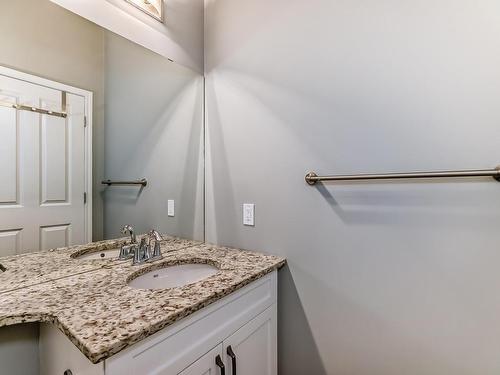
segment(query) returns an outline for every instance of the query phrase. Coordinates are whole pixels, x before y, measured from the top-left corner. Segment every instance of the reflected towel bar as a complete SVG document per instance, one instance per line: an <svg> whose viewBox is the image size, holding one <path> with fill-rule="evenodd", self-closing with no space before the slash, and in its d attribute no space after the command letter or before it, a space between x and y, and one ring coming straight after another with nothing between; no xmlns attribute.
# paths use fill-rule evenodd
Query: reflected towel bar
<svg viewBox="0 0 500 375"><path fill-rule="evenodd" d="M314 185L319 182L324 181L349 181L372 180L397 179L421 179L444 178L478 177L491 177L500 182L500 166L493 169L448 171L413 172L403 173L373 174L341 175L318 176L315 172L309 172L305 177L305 181L310 185Z"/></svg>
<svg viewBox="0 0 500 375"><path fill-rule="evenodd" d="M104 185L113 186L111 185L126 186L140 185L143 187L147 186L148 182L147 183L147 179L144 178L140 180L130 181L119 181L103 180L102 183Z"/></svg>

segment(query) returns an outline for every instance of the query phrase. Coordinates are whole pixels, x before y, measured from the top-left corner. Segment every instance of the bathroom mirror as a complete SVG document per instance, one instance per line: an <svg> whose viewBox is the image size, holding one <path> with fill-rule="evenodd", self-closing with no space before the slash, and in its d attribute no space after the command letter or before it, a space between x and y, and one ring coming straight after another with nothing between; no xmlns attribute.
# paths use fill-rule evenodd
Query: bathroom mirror
<svg viewBox="0 0 500 375"><path fill-rule="evenodd" d="M0 14L0 136L3 141L0 153L0 256L9 255L119 237L121 225L131 224L138 233L154 228L163 233L190 239L203 240L203 165L203 79L201 75L59 6L48 0L2 2Z"/></svg>

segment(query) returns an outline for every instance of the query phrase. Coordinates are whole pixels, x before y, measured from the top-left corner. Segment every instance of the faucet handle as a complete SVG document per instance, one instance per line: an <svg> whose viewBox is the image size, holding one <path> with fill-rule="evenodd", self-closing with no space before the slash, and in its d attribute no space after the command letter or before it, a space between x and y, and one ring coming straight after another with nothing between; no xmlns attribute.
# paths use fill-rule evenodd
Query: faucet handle
<svg viewBox="0 0 500 375"><path fill-rule="evenodd" d="M121 229L121 233L124 234L125 234L130 231L133 231L133 229L131 225L125 224L127 225L124 225Z"/></svg>
<svg viewBox="0 0 500 375"><path fill-rule="evenodd" d="M150 260L154 260L161 259L162 257L160 240L161 242L163 239L161 235L155 230L154 229L147 233L149 238L154 240L154 247L153 252L150 258Z"/></svg>
<svg viewBox="0 0 500 375"><path fill-rule="evenodd" d="M163 239L159 232L153 229L152 230L148 232L148 236L156 241L162 241Z"/></svg>
<svg viewBox="0 0 500 375"><path fill-rule="evenodd" d="M122 227L121 232L123 234L129 233L131 238L131 242L132 244L136 244L137 243L136 236L134 232L134 230L132 226L127 224Z"/></svg>

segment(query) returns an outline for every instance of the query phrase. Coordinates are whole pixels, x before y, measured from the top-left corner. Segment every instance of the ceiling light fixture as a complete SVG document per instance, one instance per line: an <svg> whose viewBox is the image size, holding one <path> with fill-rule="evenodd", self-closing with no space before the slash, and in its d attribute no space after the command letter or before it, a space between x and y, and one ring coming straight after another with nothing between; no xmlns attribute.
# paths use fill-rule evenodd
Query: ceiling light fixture
<svg viewBox="0 0 500 375"><path fill-rule="evenodd" d="M124 0L132 5L162 23L164 19L164 7L163 0Z"/></svg>

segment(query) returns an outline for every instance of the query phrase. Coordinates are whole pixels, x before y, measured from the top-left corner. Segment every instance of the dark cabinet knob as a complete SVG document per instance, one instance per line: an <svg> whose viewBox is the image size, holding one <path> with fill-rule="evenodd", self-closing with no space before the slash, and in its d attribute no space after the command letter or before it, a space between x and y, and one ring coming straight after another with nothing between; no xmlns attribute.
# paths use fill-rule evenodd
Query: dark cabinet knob
<svg viewBox="0 0 500 375"><path fill-rule="evenodd" d="M67 370L65 370L63 374L64 375L73 375L72 371L69 369Z"/></svg>
<svg viewBox="0 0 500 375"><path fill-rule="evenodd" d="M225 367L223 362L220 356L221 355L217 355L215 359L216 366L217 365L220 369L220 375L225 375Z"/></svg>
<svg viewBox="0 0 500 375"><path fill-rule="evenodd" d="M227 353L231 359L232 365L232 375L237 375L236 358L236 356L231 346L231 345L227 347Z"/></svg>

